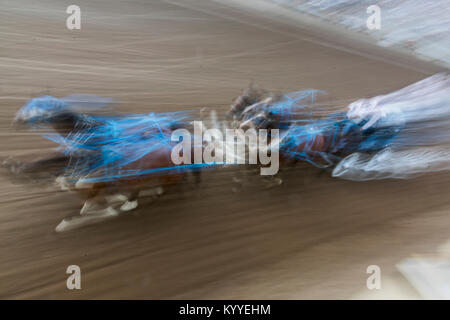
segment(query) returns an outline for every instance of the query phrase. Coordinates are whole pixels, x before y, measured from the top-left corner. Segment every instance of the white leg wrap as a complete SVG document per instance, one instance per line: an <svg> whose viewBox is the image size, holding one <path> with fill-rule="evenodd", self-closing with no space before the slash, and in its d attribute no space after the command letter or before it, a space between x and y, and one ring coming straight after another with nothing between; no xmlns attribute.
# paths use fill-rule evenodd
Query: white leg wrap
<svg viewBox="0 0 450 320"><path fill-rule="evenodd" d="M138 201L136 200L133 201L126 201L120 208L121 211L130 211L138 207Z"/></svg>

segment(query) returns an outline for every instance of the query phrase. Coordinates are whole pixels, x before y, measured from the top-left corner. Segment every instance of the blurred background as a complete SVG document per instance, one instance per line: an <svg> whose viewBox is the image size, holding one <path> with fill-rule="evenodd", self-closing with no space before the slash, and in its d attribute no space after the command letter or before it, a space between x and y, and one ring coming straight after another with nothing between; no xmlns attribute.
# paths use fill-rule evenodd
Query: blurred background
<svg viewBox="0 0 450 320"><path fill-rule="evenodd" d="M431 174L408 180L390 180L359 182L339 180L308 165L296 165L282 175L283 184L275 188L254 185L244 186L237 193L232 177L244 173L229 169L204 172L200 186L180 185L156 201L145 203L134 212L106 222L59 234L53 230L60 220L78 213L81 202L74 194L60 191L55 185L20 184L1 176L0 189L0 298L17 299L26 298L77 299L82 298L189 299L395 299L448 298L450 244L449 239L450 177L448 173ZM34 152L46 153L53 145L39 136L13 130L10 124L16 112L28 99L45 94L59 97L76 93L84 93L110 97L120 101L119 110L126 113L188 110L216 110L221 118L234 98L252 82L272 91L287 92L310 88L325 90L330 102L343 110L351 101L394 91L437 72L449 70L449 13L444 1L288 1L280 0L218 1L196 0L62 1L0 0L0 154L2 158ZM67 290L66 267L79 264L82 272L82 290ZM367 7L377 3L381 9L381 30L366 30ZM381 268L381 290L370 290L366 287L367 269L372 264ZM68 30L66 7L77 4L81 10L81 30Z"/></svg>

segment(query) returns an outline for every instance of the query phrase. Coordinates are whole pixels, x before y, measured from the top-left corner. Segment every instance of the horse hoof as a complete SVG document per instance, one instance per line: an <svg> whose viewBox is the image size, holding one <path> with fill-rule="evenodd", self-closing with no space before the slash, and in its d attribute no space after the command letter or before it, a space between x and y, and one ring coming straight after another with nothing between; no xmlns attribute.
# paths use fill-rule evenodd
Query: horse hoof
<svg viewBox="0 0 450 320"><path fill-rule="evenodd" d="M55 231L58 232L63 232L68 230L69 228L70 230L70 223L68 219L64 219L56 226Z"/></svg>
<svg viewBox="0 0 450 320"><path fill-rule="evenodd" d="M111 207L98 211L96 214L92 214L86 215L73 217L64 219L56 226L55 231L59 233L67 231L84 226L93 224L115 217L119 214L116 210Z"/></svg>
<svg viewBox="0 0 450 320"><path fill-rule="evenodd" d="M85 216L111 216L118 215L118 211L115 209L111 207L103 208L99 208L99 204L93 203L86 201L83 207L80 211L80 215Z"/></svg>
<svg viewBox="0 0 450 320"><path fill-rule="evenodd" d="M80 211L80 215L86 215L99 210L98 205L92 201L88 200L84 202L84 204ZM94 208L98 207L97 208L97 209Z"/></svg>
<svg viewBox="0 0 450 320"><path fill-rule="evenodd" d="M128 197L122 194L116 194L114 195L105 197L107 198L105 199L109 202L107 203L122 202L122 203L128 201Z"/></svg>
<svg viewBox="0 0 450 320"><path fill-rule="evenodd" d="M126 201L120 208L121 211L130 211L138 207L138 201L136 200L133 201Z"/></svg>

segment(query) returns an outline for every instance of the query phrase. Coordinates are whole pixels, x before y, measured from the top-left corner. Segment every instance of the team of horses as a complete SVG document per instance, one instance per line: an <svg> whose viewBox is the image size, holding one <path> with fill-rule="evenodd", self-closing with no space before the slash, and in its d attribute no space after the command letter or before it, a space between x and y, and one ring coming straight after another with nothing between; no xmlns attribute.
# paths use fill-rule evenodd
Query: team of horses
<svg viewBox="0 0 450 320"><path fill-rule="evenodd" d="M12 159L4 160L3 165L17 175L36 172L46 172L55 174L57 183L62 189L74 192L84 201L79 219L65 219L57 226L56 231L63 231L85 221L117 216L121 212L133 210L138 206L138 197L143 190L155 197L160 196L167 187L182 182L187 175L194 175L196 182L200 181L200 169L177 170L177 166L171 160L171 152L175 143L168 140L135 161L123 165L118 172L134 172L138 169L140 174L123 175L109 180L96 179L99 175L94 169L84 177L73 179L69 176L61 174L71 163L82 162L95 156L95 150L85 149L77 152L67 153L57 151L34 161L22 162ZM270 129L277 129L286 133L284 137L287 143L281 143L280 154L280 165L288 166L304 159L323 168L335 165L334 160L352 153L362 139L361 132L357 130L350 130L333 120L333 126L326 126L320 130L312 131L306 135L295 131L295 128L304 128L305 113L301 112L288 111L278 108L289 104L282 95L273 94L252 85L234 100L229 109L226 122L230 127L238 129L267 129L270 137ZM34 126L38 122L43 122L59 136L66 138L91 132L102 124L84 114L69 109L58 112L41 115L38 119L27 114L18 114L15 120L16 125L29 125L32 120ZM174 125L165 125L157 127L157 132L152 132L155 128L143 132L149 136L158 133L169 137L174 130L181 128L191 129L191 121ZM315 123L316 119L306 119Z"/></svg>

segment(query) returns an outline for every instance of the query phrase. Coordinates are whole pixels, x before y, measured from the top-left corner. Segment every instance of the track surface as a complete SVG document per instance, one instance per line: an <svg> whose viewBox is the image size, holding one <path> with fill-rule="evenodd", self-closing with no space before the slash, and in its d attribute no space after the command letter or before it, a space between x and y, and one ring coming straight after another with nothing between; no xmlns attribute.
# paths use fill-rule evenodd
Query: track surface
<svg viewBox="0 0 450 320"><path fill-rule="evenodd" d="M271 189L248 187L233 193L232 170L221 170L204 174L201 186L188 185L173 190L156 202L141 207L134 213L108 222L61 234L54 233L54 228L62 218L77 214L81 204L76 197L49 186L26 187L1 178L0 187L0 298L188 298L193 299L220 298L419 298L417 294L396 270L395 264L413 254L449 253L449 247L441 247L448 240L450 175L432 175L407 181L381 181L361 183L336 180L308 166L298 166L285 173L283 186ZM265 88L283 92L310 88L323 89L340 108L358 98L392 91L435 72L436 68L412 61L399 61L351 42L336 45L335 37L290 24L268 13L264 16L211 1L114 1L78 1L82 11L82 30L70 31L65 28L66 8L72 1L1 1L0 17L0 136L1 157L46 149L52 146L38 137L13 131L8 127L14 113L29 98L43 94L62 96L74 93L90 93L118 98L122 112L146 112L204 108L225 111L233 98L253 80ZM366 289L366 267L373 264L381 266L383 289L375 292ZM82 268L82 290L67 290L65 269L74 264Z"/></svg>

